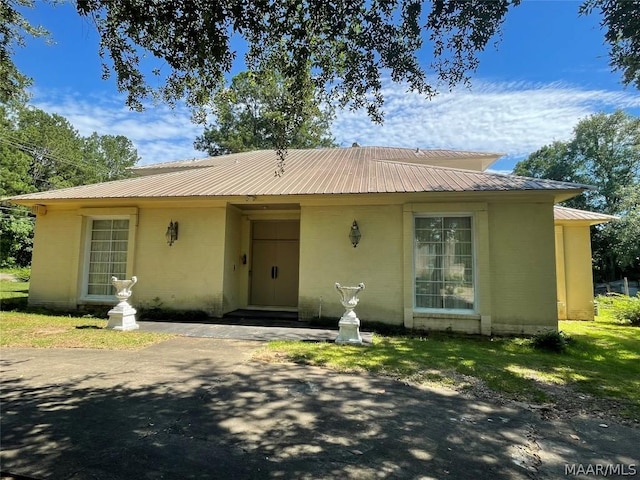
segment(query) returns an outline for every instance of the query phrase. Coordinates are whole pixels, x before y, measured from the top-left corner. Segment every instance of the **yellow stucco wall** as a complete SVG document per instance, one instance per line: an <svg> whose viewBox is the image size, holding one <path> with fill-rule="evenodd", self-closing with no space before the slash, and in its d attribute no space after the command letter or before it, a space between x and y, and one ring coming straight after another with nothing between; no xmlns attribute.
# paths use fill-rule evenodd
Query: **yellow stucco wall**
<svg viewBox="0 0 640 480"><path fill-rule="evenodd" d="M43 215L39 214L36 220L29 297L29 304L36 306L46 306L63 309L75 308L77 299L77 291L79 256L82 227L82 218L74 211L65 210L61 211L50 211Z"/></svg>
<svg viewBox="0 0 640 480"><path fill-rule="evenodd" d="M359 295L361 301L355 312L364 321L374 321L400 325L403 321L402 312L403 267L402 262L403 244L402 205L370 206L345 205L341 206L309 206L301 207L300 240L300 267L299 316L304 319L316 318L320 315L324 317L333 317L337 321L344 312L334 285L338 282L343 285L354 286L363 281L366 287ZM349 240L350 227L354 219L358 222L362 237L359 245L354 249Z"/></svg>
<svg viewBox="0 0 640 480"><path fill-rule="evenodd" d="M221 316L223 308L223 271L225 258L224 249L226 217L226 208L207 207L209 208L140 208L134 274L138 276L138 284L133 288L132 304L145 305L154 305L156 298L161 298L161 308L182 309L201 309L214 316ZM164 235L170 220L179 222L179 239L171 246L167 245Z"/></svg>
<svg viewBox="0 0 640 480"><path fill-rule="evenodd" d="M558 253L556 266L558 285L558 314L560 319L575 320L594 320L593 293L593 282L591 260L591 251L590 228L588 224L570 223L558 223L555 228L556 234L556 244Z"/></svg>
<svg viewBox="0 0 640 480"><path fill-rule="evenodd" d="M74 308L78 305L96 303L82 298L83 269L87 220L91 218L107 215L127 215L130 219L130 231L127 276L137 275L138 281L134 288L130 303L135 306L157 306L176 309L202 309L213 315L221 315L223 307L222 295L226 212L225 207L193 208L148 208L125 207L121 208L87 208L61 209L49 208L46 215L39 215L37 219L30 295L29 302L33 305L46 305L61 308ZM168 246L164 236L169 220L177 221L179 225L179 238L172 246Z"/></svg>
<svg viewBox="0 0 640 480"><path fill-rule="evenodd" d="M301 320L322 317L339 319L343 312L333 283L352 285L363 282L366 286L356 311L362 322L375 321L421 329L436 329L488 334L533 333L542 329L557 328L553 206L551 197L488 194L466 195L423 194L387 196L322 196L299 198L300 209L288 207L279 210L273 202L265 209L244 209L204 200L156 203L150 201L118 208L51 208L37 219L30 303L72 308L82 302L79 294L82 281L85 219L101 212L130 214L132 219L128 275L139 276L130 303L135 307L159 305L163 308L204 310L214 316L248 305L251 221L267 219L300 219L300 271L298 313ZM439 213L466 213L473 217L476 291L475 311L463 315L414 311L413 230L414 216L421 213ZM179 239L170 248L163 235L170 220L179 222ZM351 246L348 236L354 218L358 223L363 237L356 249ZM581 276L578 258L575 267L567 267L567 275ZM243 208L245 199L236 199L236 204ZM246 265L241 262L243 254L248 256Z"/></svg>
<svg viewBox="0 0 640 480"><path fill-rule="evenodd" d="M494 333L533 333L542 329L557 329L557 312L553 204L549 203L490 203L489 211L492 306L492 329Z"/></svg>
<svg viewBox="0 0 640 480"><path fill-rule="evenodd" d="M241 295L242 290L240 284L243 277L242 273L246 268L246 264L242 264L242 232L241 211L233 206L228 206L226 214L226 223L224 252L223 307L223 313L235 310L243 303L243 299Z"/></svg>

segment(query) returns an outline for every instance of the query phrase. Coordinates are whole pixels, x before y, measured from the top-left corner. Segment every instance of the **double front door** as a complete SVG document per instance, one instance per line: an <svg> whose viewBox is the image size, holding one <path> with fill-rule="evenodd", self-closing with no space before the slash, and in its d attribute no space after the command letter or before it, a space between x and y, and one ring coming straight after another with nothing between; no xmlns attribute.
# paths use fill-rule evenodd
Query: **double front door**
<svg viewBox="0 0 640 480"><path fill-rule="evenodd" d="M252 222L252 254L251 277L251 304L257 306L265 306L298 307L299 260L299 221L265 221Z"/></svg>

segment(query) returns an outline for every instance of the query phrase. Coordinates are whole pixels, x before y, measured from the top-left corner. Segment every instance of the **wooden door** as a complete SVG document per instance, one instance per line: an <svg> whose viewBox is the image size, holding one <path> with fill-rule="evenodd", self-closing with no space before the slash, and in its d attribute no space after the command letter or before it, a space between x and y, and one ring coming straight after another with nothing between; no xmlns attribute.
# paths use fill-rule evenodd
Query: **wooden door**
<svg viewBox="0 0 640 480"><path fill-rule="evenodd" d="M254 221L252 227L252 251L251 288L251 304L258 306L269 306L296 307L298 303L299 261L299 221Z"/></svg>

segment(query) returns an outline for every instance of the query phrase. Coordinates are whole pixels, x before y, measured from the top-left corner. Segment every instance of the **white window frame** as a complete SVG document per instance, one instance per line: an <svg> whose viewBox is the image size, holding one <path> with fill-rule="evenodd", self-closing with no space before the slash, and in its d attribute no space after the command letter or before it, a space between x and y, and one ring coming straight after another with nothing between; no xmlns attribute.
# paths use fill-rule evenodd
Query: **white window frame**
<svg viewBox="0 0 640 480"><path fill-rule="evenodd" d="M133 241L134 219L134 215L93 215L91 216L86 216L85 235L82 270L81 283L81 296L80 300L86 302L111 303L115 300L115 292L107 295L88 294L89 272L90 260L93 225L95 220L128 220L127 257L126 278L131 277L131 265L133 250Z"/></svg>
<svg viewBox="0 0 640 480"><path fill-rule="evenodd" d="M478 304L479 295L478 286L478 266L477 255L478 243L477 222L475 212L451 212L447 211L439 212L418 212L414 213L412 221L412 290L413 312L419 313L468 315L475 314L479 311ZM452 218L451 217L470 218L471 240L471 250L473 270L472 282L474 296L472 309L462 309L440 308L418 307L416 302L416 219L423 218Z"/></svg>

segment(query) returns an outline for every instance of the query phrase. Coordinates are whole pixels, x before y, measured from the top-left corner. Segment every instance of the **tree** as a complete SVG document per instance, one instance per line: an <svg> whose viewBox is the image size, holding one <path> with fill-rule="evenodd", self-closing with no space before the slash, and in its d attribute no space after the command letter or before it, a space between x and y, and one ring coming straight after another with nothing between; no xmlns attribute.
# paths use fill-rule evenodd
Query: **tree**
<svg viewBox="0 0 640 480"><path fill-rule="evenodd" d="M294 100L286 106L285 116L301 110L304 98L317 88L332 94L341 107L366 108L373 121L381 121L383 98L381 76L387 71L394 82L406 82L411 90L432 96L439 89L467 82L478 65L478 54L498 35L508 10L520 4L521 0L433 0L428 8L422 0L342 0L338 2L287 0L259 0L248 2L232 0L168 0L160 2L117 2L110 0L77 0L78 13L92 19L100 35L105 77L115 72L118 88L128 94L127 105L142 110L144 99L152 95L170 104L182 98L194 108L203 107L225 86L224 78L236 60L236 52L231 49L231 38L241 37L248 46L244 61L252 72L280 71ZM614 69L623 69L623 82L640 86L640 4L636 1L585 0L579 11L583 16L597 10L602 13L606 39L611 47L611 64ZM417 55L427 40L431 44L433 59L428 68L421 66ZM152 80L148 79L148 62L141 62L143 52L162 60L162 68L151 69Z"/></svg>
<svg viewBox="0 0 640 480"><path fill-rule="evenodd" d="M11 58L15 46L25 46L25 34L33 36L46 36L47 32L43 28L31 26L19 12L17 7L33 7L34 3L32 0L2 0L0 4L0 105L15 102L23 103L26 99L26 89L32 81L19 71Z"/></svg>
<svg viewBox="0 0 640 480"><path fill-rule="evenodd" d="M140 159L134 145L128 138L121 135L116 136L110 135L98 135L95 131L91 136L84 138L84 146L83 151L84 161L89 163L97 167L88 171L86 179L83 179L83 183L94 183L115 180L129 177L130 173L129 168L135 165Z"/></svg>
<svg viewBox="0 0 640 480"><path fill-rule="evenodd" d="M132 142L124 136L99 135L94 132L90 137L82 137L76 129L62 116L45 112L39 109L27 106L14 109L1 108L0 131L0 196L6 196L45 190L68 187L128 177L128 169L140 159Z"/></svg>
<svg viewBox="0 0 640 480"><path fill-rule="evenodd" d="M555 142L538 150L516 165L514 174L587 184L595 188L574 199L567 201L565 205L591 211L620 216L620 220L592 229L592 240L594 256L594 269L598 279L612 279L622 273L640 277L640 249L637 206L639 202L640 193L640 118L633 117L621 111L617 111L612 114L594 114L580 121L574 129L573 138L566 142Z"/></svg>
<svg viewBox="0 0 640 480"><path fill-rule="evenodd" d="M133 144L125 137L93 134L85 139L64 117L30 107L21 106L15 103L13 109L0 104L0 197L16 195L55 188L74 186L127 177L127 169L137 162L138 156ZM33 231L33 221L27 208L13 206L6 202L0 202L0 266L27 266L30 262Z"/></svg>
<svg viewBox="0 0 640 480"><path fill-rule="evenodd" d="M213 156L259 149L274 149L283 144L286 135L289 148L307 148L336 146L330 134L330 124L333 117L332 112L327 106L325 109L319 108L320 98L307 98L302 115L302 121L289 126L282 114L282 105L286 103L288 94L281 77L274 73L266 75L257 75L244 71L234 77L229 88L219 92L213 99L213 108L216 120L215 124L207 126L202 136L196 139L194 147Z"/></svg>
<svg viewBox="0 0 640 480"><path fill-rule="evenodd" d="M0 267L21 267L28 266L31 262L31 257L33 241L33 228L34 218L28 216L28 210L24 208L11 207L4 207L0 214Z"/></svg>
<svg viewBox="0 0 640 480"><path fill-rule="evenodd" d="M225 75L231 71L238 54L231 47L231 39L242 39L248 47L243 61L253 73L279 71L290 94L282 107L282 115L295 120L304 109L305 99L320 90L337 101L340 107L365 108L374 121L381 122L383 117L382 76L388 74L393 81L406 83L409 89L430 96L442 89L466 83L478 65L478 55L492 39L499 38L501 27L509 10L520 4L522 0L433 0L426 5L422 0L343 0L336 2L301 0L259 0L248 2L233 0L166 0L159 2L119 2L111 0L76 0L78 14L92 20L101 38L100 55L103 59L103 78L115 74L118 88L127 94L127 106L143 111L145 99L154 98L170 105L183 98L194 110L196 120L205 121L205 110L213 97L226 86ZM622 71L622 82L640 88L640 5L639 1L584 0L577 13L584 16L598 10L603 19L601 24L610 48L610 64L613 69ZM33 0L4 0L0 6L0 86L10 93L20 90L23 79L11 61L12 46L23 43L23 32L40 35L44 32L29 25L18 12L16 5L33 7ZM418 54L426 45L431 46L433 58L429 65L420 65Z"/></svg>
<svg viewBox="0 0 640 480"><path fill-rule="evenodd" d="M621 191L622 200L620 204L620 209L621 219L612 225L613 235L616 241L612 246L615 252L620 264L624 268L635 269L636 272L640 271L640 189L637 185L623 188Z"/></svg>
<svg viewBox="0 0 640 480"><path fill-rule="evenodd" d="M605 40L609 45L610 66L615 70L621 70L624 84L633 85L640 90L640 3L636 0L632 1L586 0L579 8L580 15L589 14L594 10L599 10L603 18L601 25L605 30Z"/></svg>

